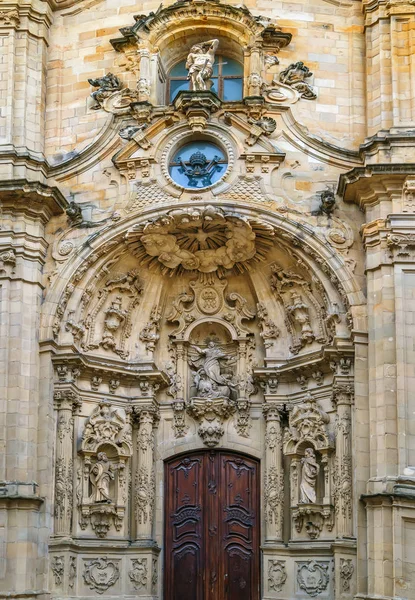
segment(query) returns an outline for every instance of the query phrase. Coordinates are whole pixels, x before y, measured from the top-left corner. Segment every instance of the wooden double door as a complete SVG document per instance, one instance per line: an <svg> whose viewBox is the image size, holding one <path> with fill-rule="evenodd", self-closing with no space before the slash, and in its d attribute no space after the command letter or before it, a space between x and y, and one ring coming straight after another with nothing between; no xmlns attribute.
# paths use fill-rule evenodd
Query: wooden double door
<svg viewBox="0 0 415 600"><path fill-rule="evenodd" d="M234 453L218 451L201 451L169 460L165 466L165 499L165 588L164 600L259 600L259 525L259 463L253 459Z"/></svg>

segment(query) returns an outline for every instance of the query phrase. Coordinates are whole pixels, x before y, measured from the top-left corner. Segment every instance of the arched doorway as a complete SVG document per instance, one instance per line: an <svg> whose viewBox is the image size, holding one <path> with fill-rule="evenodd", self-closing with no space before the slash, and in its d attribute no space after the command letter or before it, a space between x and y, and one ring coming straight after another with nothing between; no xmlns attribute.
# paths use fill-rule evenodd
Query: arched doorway
<svg viewBox="0 0 415 600"><path fill-rule="evenodd" d="M165 463L165 600L259 600L259 553L260 531L259 496L259 462L252 458L226 451L210 451L196 452L171 459Z"/></svg>

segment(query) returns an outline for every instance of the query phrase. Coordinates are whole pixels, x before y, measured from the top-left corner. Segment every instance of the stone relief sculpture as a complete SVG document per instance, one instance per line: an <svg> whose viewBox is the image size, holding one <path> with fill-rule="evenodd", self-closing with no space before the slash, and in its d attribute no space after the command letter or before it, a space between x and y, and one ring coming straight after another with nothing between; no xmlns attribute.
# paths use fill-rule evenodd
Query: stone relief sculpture
<svg viewBox="0 0 415 600"><path fill-rule="evenodd" d="M130 416L124 409L114 407L107 401L102 401L93 411L85 424L82 437L80 455L82 463L78 471L77 497L79 514L79 525L83 531L90 525L96 536L104 539L113 525L116 531L122 530L128 495L129 459L132 454L132 436Z"/></svg>
<svg viewBox="0 0 415 600"><path fill-rule="evenodd" d="M302 469L300 487L300 503L316 503L316 488L317 478L320 470L320 466L317 462L314 450L308 447L305 451L305 456L301 460Z"/></svg>
<svg viewBox="0 0 415 600"><path fill-rule="evenodd" d="M101 78L91 79L87 79L91 86L99 88L90 94L95 103L91 108L95 110L100 110L103 100L113 93L121 89L122 85L118 77L112 74L113 73L109 73Z"/></svg>
<svg viewBox="0 0 415 600"><path fill-rule="evenodd" d="M279 78L280 82L289 86L296 90L300 94L302 98L313 100L318 97L310 85L305 80L313 75L310 71L308 67L305 66L303 62L299 61L290 65L280 73Z"/></svg>
<svg viewBox="0 0 415 600"><path fill-rule="evenodd" d="M114 474L112 470L112 467L105 452L99 452L97 456L97 461L90 471L90 478L93 488L93 493L92 497L94 502L112 502L109 489L110 485L110 481L114 479Z"/></svg>
<svg viewBox="0 0 415 600"><path fill-rule="evenodd" d="M201 348L197 346L191 346L192 350L198 355L197 359L191 361L192 366L199 367L194 376L194 385L196 389L196 395L201 397L216 398L221 397L230 398L232 391L235 391L236 385L232 381L232 376L221 374L221 361L231 364L235 362L235 358L228 355L213 341L209 341L206 348Z"/></svg>
<svg viewBox="0 0 415 600"><path fill-rule="evenodd" d="M246 271L252 263L260 259L269 251L268 239L273 237L274 233L272 228L259 221L251 222L241 216L227 214L217 207L209 206L203 209L176 209L153 221L132 228L127 234L127 242L131 244L132 250L142 264L159 267L163 273L171 270L177 273L185 271L194 271L224 274L236 265Z"/></svg>
<svg viewBox="0 0 415 600"><path fill-rule="evenodd" d="M204 91L209 90L212 86L211 78L213 73L213 66L215 59L215 53L219 44L219 40L214 39L208 41L195 44L191 49L186 62L186 68L188 71L188 78L190 81L192 91Z"/></svg>
<svg viewBox="0 0 415 600"><path fill-rule="evenodd" d="M268 586L270 591L280 592L282 589L287 579L287 574L285 566L286 561L276 560L268 560Z"/></svg>
<svg viewBox="0 0 415 600"><path fill-rule="evenodd" d="M129 578L133 585L136 590L142 589L146 587L148 578L147 559L143 558L144 559L133 559L131 562L131 569L128 573Z"/></svg>
<svg viewBox="0 0 415 600"><path fill-rule="evenodd" d="M119 560L113 560L106 557L96 558L85 562L83 577L85 584L92 590L102 595L105 592L117 582L120 577L120 573L118 564Z"/></svg>
<svg viewBox="0 0 415 600"><path fill-rule="evenodd" d="M101 287L96 286L96 282L91 282L85 289L78 307L72 311L65 328L72 333L74 340L85 351L101 349L112 352L125 359L130 355L126 345L132 330L132 317L140 302L142 291L142 285L137 271L133 270L124 273L116 273L109 277Z"/></svg>
<svg viewBox="0 0 415 600"><path fill-rule="evenodd" d="M292 341L290 351L294 354L298 354L302 348L316 342L325 343L329 340L326 319L327 315L326 308L327 300L322 289L315 289L309 281L299 273L291 270L285 270L275 262L271 267L271 289L275 292L277 297L282 304L286 315L286 325Z"/></svg>
<svg viewBox="0 0 415 600"><path fill-rule="evenodd" d="M300 589L305 591L309 596L313 597L317 596L327 589L329 582L329 563L319 562L312 560L305 562L297 562L297 582Z"/></svg>

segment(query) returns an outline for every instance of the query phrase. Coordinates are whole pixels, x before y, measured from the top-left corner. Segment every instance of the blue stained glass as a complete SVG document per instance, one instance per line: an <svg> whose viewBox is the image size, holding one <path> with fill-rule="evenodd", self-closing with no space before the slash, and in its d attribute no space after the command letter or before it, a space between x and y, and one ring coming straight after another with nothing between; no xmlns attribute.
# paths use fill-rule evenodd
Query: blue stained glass
<svg viewBox="0 0 415 600"><path fill-rule="evenodd" d="M227 57L223 57L222 70L222 75L225 76L239 76L237 75L243 76L243 66L237 61Z"/></svg>
<svg viewBox="0 0 415 600"><path fill-rule="evenodd" d="M177 184L186 188L196 188L200 189L212 185L222 177L227 168L227 160L225 154L217 145L210 142L200 141L189 143L181 147L175 154L169 165L169 172L171 177Z"/></svg>
<svg viewBox="0 0 415 600"><path fill-rule="evenodd" d="M187 77L187 71L185 67L186 61L184 60L174 65L176 66L173 66L169 73L170 77Z"/></svg>
<svg viewBox="0 0 415 600"><path fill-rule="evenodd" d="M218 80L217 78L213 78L210 80L214 83L213 84L210 90L211 91L218 95Z"/></svg>
<svg viewBox="0 0 415 600"><path fill-rule="evenodd" d="M171 80L170 83L170 100L172 101L175 97L179 91L186 90L190 89L189 88L189 83L186 79L185 81L181 80Z"/></svg>
<svg viewBox="0 0 415 600"><path fill-rule="evenodd" d="M224 79L223 84L223 100L231 102L232 101L237 101L242 99L243 87L242 83L242 79L237 78L235 79Z"/></svg>

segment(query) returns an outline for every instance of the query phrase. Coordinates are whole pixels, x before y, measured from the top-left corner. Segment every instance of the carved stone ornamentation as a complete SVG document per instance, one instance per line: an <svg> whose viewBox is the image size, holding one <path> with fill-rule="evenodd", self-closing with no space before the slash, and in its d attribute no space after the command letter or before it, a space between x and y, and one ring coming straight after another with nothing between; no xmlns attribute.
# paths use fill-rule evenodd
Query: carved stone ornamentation
<svg viewBox="0 0 415 600"><path fill-rule="evenodd" d="M157 343L159 339L159 332L161 316L161 312L158 307L154 307L151 312L149 321L144 327L141 331L139 336L140 340L144 343L147 352L152 354L154 351Z"/></svg>
<svg viewBox="0 0 415 600"><path fill-rule="evenodd" d="M51 569L54 577L55 587L61 587L63 582L65 561L64 563L64 556L53 556L51 560Z"/></svg>
<svg viewBox="0 0 415 600"><path fill-rule="evenodd" d="M178 399L172 402L173 414L173 426L174 434L176 438L183 437L187 434L186 417L186 405L183 399Z"/></svg>
<svg viewBox="0 0 415 600"><path fill-rule="evenodd" d="M300 589L305 591L310 597L315 597L327 589L329 582L329 563L319 562L314 560L310 560L305 562L297 562L297 582Z"/></svg>
<svg viewBox="0 0 415 600"><path fill-rule="evenodd" d="M290 349L293 354L297 354L304 346L309 345L316 341L320 343L328 342L328 337L325 320L326 314L324 308L325 298L321 296L321 290L313 290L311 283L298 273L284 270L277 264L272 265L271 287L275 292L277 297L282 304L286 315L286 326L291 336L292 342Z"/></svg>
<svg viewBox="0 0 415 600"><path fill-rule="evenodd" d="M287 579L287 574L285 565L287 561L275 560L268 560L268 587L270 591L280 592L282 589Z"/></svg>
<svg viewBox="0 0 415 600"><path fill-rule="evenodd" d="M236 292L225 295L225 291L228 285L227 279L218 279L216 273L206 274L201 273L196 280L190 282L191 293L181 293L172 303L172 309L165 319L169 322L179 324L172 334L177 339L181 339L188 326L200 319L213 315L220 316L235 327L237 334L243 337L250 333L243 321L254 319L255 313L248 309L246 299Z"/></svg>
<svg viewBox="0 0 415 600"><path fill-rule="evenodd" d="M333 190L324 190L320 195L320 204L318 210L313 214L330 216L333 212L335 208L336 204L335 196Z"/></svg>
<svg viewBox="0 0 415 600"><path fill-rule="evenodd" d="M280 329L276 325L269 317L268 311L263 303L257 303L257 316L261 326L262 330L260 334L261 337L264 341L264 345L265 349L272 348L276 339L280 336Z"/></svg>
<svg viewBox="0 0 415 600"><path fill-rule="evenodd" d="M317 98L317 95L312 88L309 83L304 81L313 75L310 71L308 67L306 67L302 61L290 65L279 74L279 81L284 84L289 86L297 91L303 99L313 100Z"/></svg>
<svg viewBox="0 0 415 600"><path fill-rule="evenodd" d="M73 332L75 340L79 341L83 350L88 351L100 348L116 353L123 358L127 358L129 353L126 349L126 343L131 334L133 315L139 303L142 290L142 286L135 269L125 273L117 273L106 280L104 286L95 293L91 284L85 291L78 310L78 318L71 317L71 327L67 329ZM80 335L75 334L80 331Z"/></svg>
<svg viewBox="0 0 415 600"><path fill-rule="evenodd" d="M147 585L148 577L147 558L143 558L141 559L132 559L131 564L131 569L128 573L129 578L133 585L135 590L139 590L145 588Z"/></svg>
<svg viewBox="0 0 415 600"><path fill-rule="evenodd" d="M5 275L9 275L13 274L16 264L16 257L14 249L9 249L4 251L0 252L0 277Z"/></svg>
<svg viewBox="0 0 415 600"><path fill-rule="evenodd" d="M354 567L352 559L348 559L340 558L340 571L341 591L344 593L350 593L350 586L352 577L354 573Z"/></svg>
<svg viewBox="0 0 415 600"><path fill-rule="evenodd" d="M133 227L127 234L127 243L131 244L132 250L141 263L145 263L148 267L156 266L164 273L190 271L224 274L238 265L238 269L247 270L250 266L267 254L269 247L267 242L273 235L273 228L259 221L249 221L238 216L232 216L213 206L208 206L203 209L179 209L171 211L156 220Z"/></svg>
<svg viewBox="0 0 415 600"><path fill-rule="evenodd" d="M76 560L77 560L75 556L70 556L69 561L69 562L68 585L70 590L73 590L75 586L77 575L77 564Z"/></svg>
<svg viewBox="0 0 415 600"><path fill-rule="evenodd" d="M102 538L106 537L112 526L119 532L122 527L126 508L127 496L127 464L132 452L132 435L129 414L122 409L115 408L107 401L102 401L94 410L86 422L82 437L80 453L83 461L77 493L80 527L84 530L89 524L97 537Z"/></svg>
<svg viewBox="0 0 415 600"><path fill-rule="evenodd" d="M302 469L301 470L300 493L300 503L316 503L316 485L318 474L320 470L320 466L317 462L314 450L308 447L305 451L305 455L301 460Z"/></svg>
<svg viewBox="0 0 415 600"><path fill-rule="evenodd" d="M134 408L135 415L138 428L136 439L136 450L138 458L137 468L135 476L135 496L134 513L137 531L137 539L150 539L152 530L154 514L155 492L154 439L154 431L160 417L158 407L155 403L139 405Z"/></svg>
<svg viewBox="0 0 415 600"><path fill-rule="evenodd" d="M321 448L332 447L332 440L327 430L327 425L330 420L329 416L319 406L317 402L310 393L307 393L301 403L294 406L289 415L289 427L285 430L284 437L284 452L288 453L294 450L299 442L302 443L308 441L316 448Z"/></svg>
<svg viewBox="0 0 415 600"><path fill-rule="evenodd" d="M96 558L85 562L83 577L85 583L90 589L95 591L99 594L103 594L105 592L111 587L115 585L119 579L120 573L118 565L118 561L105 557L100 558Z"/></svg>
<svg viewBox="0 0 415 600"><path fill-rule="evenodd" d="M405 182L403 187L402 204L402 212L407 213L415 213L415 178L408 178Z"/></svg>
<svg viewBox="0 0 415 600"><path fill-rule="evenodd" d="M215 53L219 44L219 40L214 39L208 41L199 43L192 46L186 62L186 67L190 81L192 91L208 91L212 86L211 78L213 73L213 65L215 61Z"/></svg>
<svg viewBox="0 0 415 600"><path fill-rule="evenodd" d="M118 77L112 74L113 73L109 73L101 78L91 79L87 79L91 86L98 88L98 89L91 93L91 97L94 101L95 104L91 107L95 110L100 109L104 100L109 96L123 87Z"/></svg>

